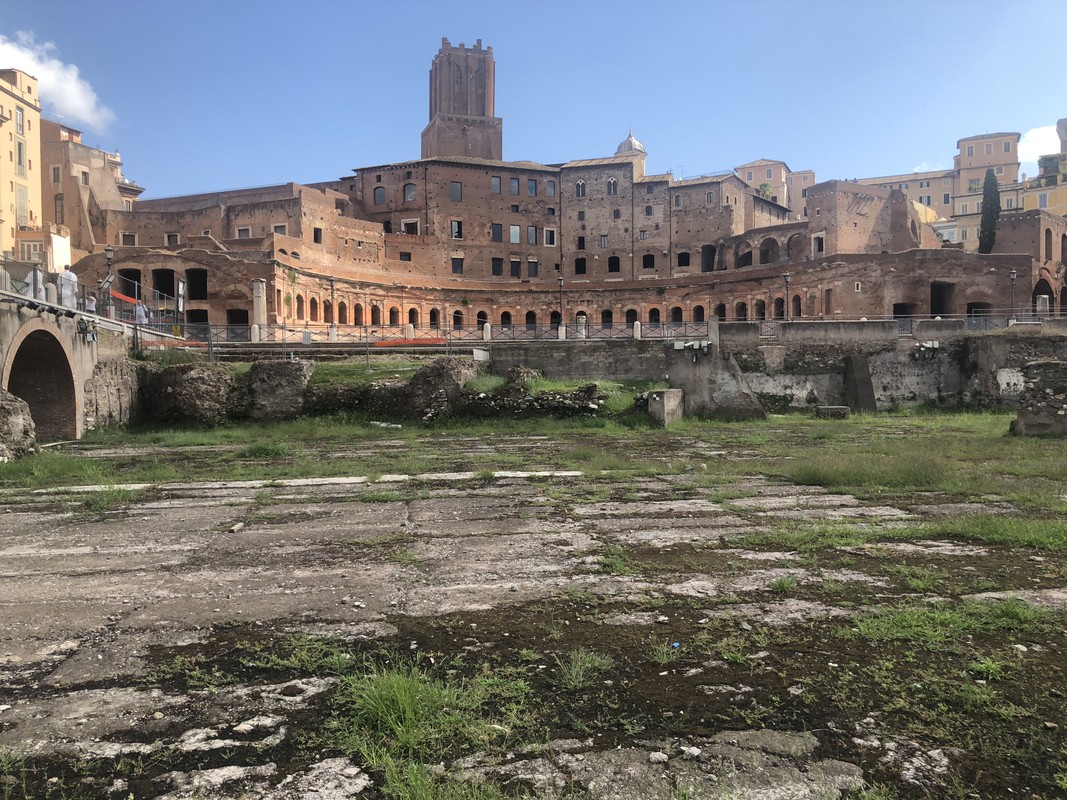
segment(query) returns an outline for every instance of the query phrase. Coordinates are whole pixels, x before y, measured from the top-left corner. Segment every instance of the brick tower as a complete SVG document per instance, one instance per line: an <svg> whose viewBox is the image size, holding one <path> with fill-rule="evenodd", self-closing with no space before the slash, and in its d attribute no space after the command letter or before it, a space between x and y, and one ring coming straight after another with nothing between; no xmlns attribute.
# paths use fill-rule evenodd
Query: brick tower
<svg viewBox="0 0 1067 800"><path fill-rule="evenodd" d="M429 123L422 133L422 157L472 157L500 161L502 157L502 120L494 116L495 66L492 47L483 50L481 40L477 40L473 48L466 48L462 43L457 47L451 46L447 38L443 38L441 48L434 58L430 74Z"/></svg>

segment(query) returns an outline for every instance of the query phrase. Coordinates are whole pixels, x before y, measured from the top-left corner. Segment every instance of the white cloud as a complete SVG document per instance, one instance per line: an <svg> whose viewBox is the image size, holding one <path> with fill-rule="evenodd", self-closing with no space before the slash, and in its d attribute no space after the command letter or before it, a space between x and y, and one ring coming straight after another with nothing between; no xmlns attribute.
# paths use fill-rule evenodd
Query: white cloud
<svg viewBox="0 0 1067 800"><path fill-rule="evenodd" d="M1054 124L1031 129L1022 134L1018 148L1018 155L1021 163L1020 171L1030 176L1037 175L1037 160L1042 155L1060 152L1060 141Z"/></svg>
<svg viewBox="0 0 1067 800"><path fill-rule="evenodd" d="M924 172L942 170L945 168L940 161L932 165L927 161L925 160L913 168L913 172Z"/></svg>
<svg viewBox="0 0 1067 800"><path fill-rule="evenodd" d="M27 73L38 79L40 96L48 115L60 118L66 123L73 125L84 125L99 132L103 131L115 118L114 112L101 104L91 85L81 77L77 65L64 63L57 57L58 49L53 42L37 42L32 32L18 32L14 41L0 34L0 68L14 68Z"/></svg>

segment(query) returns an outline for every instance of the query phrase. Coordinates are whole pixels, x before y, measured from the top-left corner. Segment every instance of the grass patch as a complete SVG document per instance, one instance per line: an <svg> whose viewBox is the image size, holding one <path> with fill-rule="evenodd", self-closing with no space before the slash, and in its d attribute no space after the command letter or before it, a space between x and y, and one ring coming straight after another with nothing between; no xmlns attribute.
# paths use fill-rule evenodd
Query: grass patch
<svg viewBox="0 0 1067 800"><path fill-rule="evenodd" d="M234 453L234 458L239 459L255 459L286 458L292 455L292 448L290 444L283 442L267 442L249 445L240 449Z"/></svg>
<svg viewBox="0 0 1067 800"><path fill-rule="evenodd" d="M601 549L597 557L598 568L599 572L620 576L632 575L636 571L635 566L627 553L622 547L612 544L606 544Z"/></svg>
<svg viewBox="0 0 1067 800"><path fill-rule="evenodd" d="M933 648L972 635L1037 631L1049 621L1049 613L1016 599L1008 599L997 602L968 602L954 608L895 606L868 611L857 618L852 628L839 628L839 633L847 638L864 638L874 642L907 642Z"/></svg>
<svg viewBox="0 0 1067 800"><path fill-rule="evenodd" d="M576 690L590 686L598 679L601 674L611 668L614 663L610 657L585 648L581 647L570 651L563 656L557 655L553 658L555 666L550 680L558 687L567 690Z"/></svg>
<svg viewBox="0 0 1067 800"><path fill-rule="evenodd" d="M102 490L83 495L80 504L83 511L89 514L100 514L112 511L118 508L130 505L139 499L144 493L124 488L111 486Z"/></svg>

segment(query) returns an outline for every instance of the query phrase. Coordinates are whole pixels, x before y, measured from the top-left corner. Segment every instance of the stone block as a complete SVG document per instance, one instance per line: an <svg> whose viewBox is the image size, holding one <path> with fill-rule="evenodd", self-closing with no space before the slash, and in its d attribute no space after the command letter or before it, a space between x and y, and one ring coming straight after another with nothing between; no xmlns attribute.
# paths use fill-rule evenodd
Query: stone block
<svg viewBox="0 0 1067 800"><path fill-rule="evenodd" d="M683 416L684 400L684 392L680 389L669 389L649 393L648 402L649 413L653 421L658 425L665 427L674 422L681 420Z"/></svg>
<svg viewBox="0 0 1067 800"><path fill-rule="evenodd" d="M817 406L815 409L815 417L819 419L847 419L850 415L850 410L848 406L839 406L828 405L824 406Z"/></svg>

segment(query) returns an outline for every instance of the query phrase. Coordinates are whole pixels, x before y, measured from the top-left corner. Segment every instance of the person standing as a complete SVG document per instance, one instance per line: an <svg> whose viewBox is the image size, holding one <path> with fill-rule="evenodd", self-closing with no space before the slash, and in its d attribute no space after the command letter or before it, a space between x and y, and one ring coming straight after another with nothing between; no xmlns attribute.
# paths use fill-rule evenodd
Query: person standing
<svg viewBox="0 0 1067 800"><path fill-rule="evenodd" d="M86 294L85 303L85 312L91 314L96 314L96 298L94 293L90 292Z"/></svg>
<svg viewBox="0 0 1067 800"><path fill-rule="evenodd" d="M77 291L78 281L77 276L71 269L70 265L66 265L63 272L59 276L59 304L69 308L77 308Z"/></svg>

